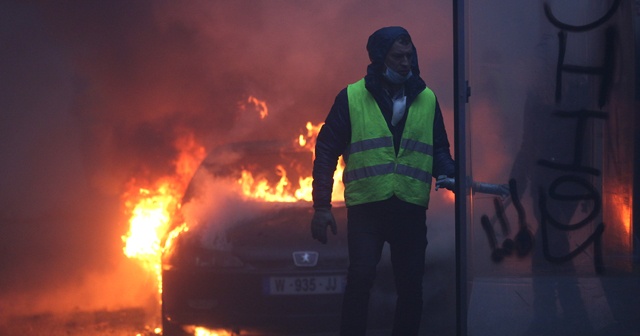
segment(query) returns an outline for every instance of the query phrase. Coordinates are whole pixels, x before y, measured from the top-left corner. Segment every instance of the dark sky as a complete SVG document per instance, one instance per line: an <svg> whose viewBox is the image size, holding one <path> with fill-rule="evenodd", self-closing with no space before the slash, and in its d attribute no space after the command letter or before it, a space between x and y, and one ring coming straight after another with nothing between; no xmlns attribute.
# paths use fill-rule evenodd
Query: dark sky
<svg viewBox="0 0 640 336"><path fill-rule="evenodd" d="M128 231L121 198L125 183L134 177L152 179L172 173L176 150L173 143L181 134L190 133L206 148L229 141L299 135L307 121L322 122L340 88L364 76L367 64L366 40L373 31L383 26L402 25L410 31L417 49L423 77L438 96L452 140L452 34L451 11L449 1L376 1L366 0L280 1L112 1L15 1L0 1L0 157L0 314L16 307L50 308L54 306L101 307L126 304L137 299L136 291L146 285L122 254L121 236ZM262 122L239 107L250 95L267 102L270 115Z"/></svg>

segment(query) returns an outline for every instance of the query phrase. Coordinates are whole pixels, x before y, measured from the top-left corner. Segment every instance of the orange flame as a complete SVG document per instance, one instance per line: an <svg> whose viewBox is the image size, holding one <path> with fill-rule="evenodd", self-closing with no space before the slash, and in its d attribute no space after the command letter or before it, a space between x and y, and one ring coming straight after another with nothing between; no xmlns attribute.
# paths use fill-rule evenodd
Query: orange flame
<svg viewBox="0 0 640 336"><path fill-rule="evenodd" d="M234 335L233 333L225 330L213 330L202 327L196 326L192 326L184 329L188 332L195 336L230 336Z"/></svg>
<svg viewBox="0 0 640 336"><path fill-rule="evenodd" d="M293 186L287 177L287 173L285 169L282 165L278 165L274 168L280 179L274 184L270 184L266 178L255 179L251 172L244 170L241 172L241 176L237 181L241 188L242 193L246 198L255 199L267 202L291 202L306 201L308 202L312 200L312 183L313 179L311 175L299 178L297 189ZM313 154L312 158L315 159L315 144L317 135L323 124L314 125L308 121L306 125L307 132L298 136L297 142L299 146L312 152ZM332 199L335 201L343 201L344 188L342 182L342 173L344 169L344 162L341 160L334 174L334 186Z"/></svg>
<svg viewBox="0 0 640 336"><path fill-rule="evenodd" d="M188 183L195 170L204 157L205 152L204 148L196 143L193 136L189 134L178 139L175 144L180 153L174 163L175 167L175 175L163 177L151 185L142 185L137 179L132 179L129 184L129 190L124 196L126 209L131 215L129 222L130 226L129 232L121 237L125 244L123 251L126 256L136 260L147 270L153 273L156 277L159 294L162 288L161 269L161 256L163 248L163 239L170 240L181 232L189 229L183 224L167 234L172 224L172 215L177 208Z"/></svg>
<svg viewBox="0 0 640 336"><path fill-rule="evenodd" d="M123 196L126 211L130 214L129 223L129 231L121 237L124 243L123 251L126 256L137 261L157 279L157 295L162 292L161 259L163 250L170 246L173 240L181 233L190 230L186 223L176 223L172 216L180 206L180 202L190 180L201 162L205 157L205 148L196 142L192 134L187 134L180 137L174 144L179 154L174 162L175 172L171 175L163 177L152 183L133 178L128 184L127 192ZM276 165L275 170L280 179L274 184L265 179L256 179L250 171L243 170L238 181L240 192L248 198L257 199L267 202L286 202L311 201L312 181L311 172L308 176L299 178L297 190L287 178L287 173L283 165ZM306 134L300 134L297 140L300 147L310 151L315 160L315 141L322 124L314 125L310 121L306 125ZM334 188L333 201L343 201L343 186L341 180L344 163L341 159L334 176ZM222 330L212 330L193 326L192 331L195 336L224 336L232 334ZM268 114L267 103L250 96L247 102L255 105L263 120ZM170 229L177 224L176 228Z"/></svg>
<svg viewBox="0 0 640 336"><path fill-rule="evenodd" d="M238 182L241 185L242 193L250 198L262 200L268 202L296 202L300 200L290 193L288 191L290 183L286 175L286 170L280 164L275 168L278 176L282 178L274 185L269 185L269 181L265 178L256 181L250 171L242 170L242 175Z"/></svg>
<svg viewBox="0 0 640 336"><path fill-rule="evenodd" d="M171 210L177 206L177 200L174 195L178 192L172 188L170 182L160 182L160 184L155 190L140 188L137 196L141 199L133 206L129 232L122 238L125 243L124 249L124 253L127 257L136 259L141 263L144 268L154 273L159 284L161 284L161 273L159 259L162 251L161 240L169 226L171 217Z"/></svg>
<svg viewBox="0 0 640 336"><path fill-rule="evenodd" d="M311 122L307 122L306 126L307 132L306 136L302 135L299 136L299 143L302 148L309 149L313 154L313 158L315 161L315 147L317 136L324 123L320 123L314 126ZM343 172L345 168L345 163L342 157L340 157L338 164L334 173L333 180L334 180L332 196L332 201L344 201L344 185L342 181ZM300 198L309 201L311 200L312 182L313 180L311 176L300 179L300 188L295 192L305 196Z"/></svg>
<svg viewBox="0 0 640 336"><path fill-rule="evenodd" d="M253 104L256 108L259 113L260 117L260 119L265 119L268 115L268 110L267 105L265 101L262 101L252 96L249 96L247 102Z"/></svg>
<svg viewBox="0 0 640 336"><path fill-rule="evenodd" d="M611 196L612 203L613 203L616 210L614 213L620 222L621 222L624 229L627 237L631 235L631 225L632 211L628 197L624 197L625 194L619 193L612 193Z"/></svg>

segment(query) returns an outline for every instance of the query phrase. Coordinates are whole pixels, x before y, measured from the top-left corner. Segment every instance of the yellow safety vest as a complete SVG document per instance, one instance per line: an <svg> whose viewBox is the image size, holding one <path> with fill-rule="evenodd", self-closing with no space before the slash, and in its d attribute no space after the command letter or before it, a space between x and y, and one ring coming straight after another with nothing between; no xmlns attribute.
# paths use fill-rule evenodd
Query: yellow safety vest
<svg viewBox="0 0 640 336"><path fill-rule="evenodd" d="M394 149L393 136L374 98L365 87L365 79L347 86L347 91L352 132L351 142L347 151L348 155L343 178L345 185L345 201L347 206L385 200L394 195L404 201L426 207L429 201L432 177L433 155L433 127L436 101L434 93L427 87L420 93L409 108L407 118L397 156Z"/></svg>

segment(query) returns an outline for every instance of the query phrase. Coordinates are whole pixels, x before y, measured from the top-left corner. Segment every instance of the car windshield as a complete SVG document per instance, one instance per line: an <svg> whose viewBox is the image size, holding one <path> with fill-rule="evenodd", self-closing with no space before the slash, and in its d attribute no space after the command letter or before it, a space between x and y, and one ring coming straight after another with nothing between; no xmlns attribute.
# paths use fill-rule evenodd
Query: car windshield
<svg viewBox="0 0 640 336"><path fill-rule="evenodd" d="M218 247L225 244L226 234L229 228L253 221L257 218L263 218L276 209L285 208L311 208L311 171L313 155L311 151L292 142L270 141L227 144L217 148L210 152L195 173L184 195L177 224L186 223L190 230L203 238L202 244L208 246L214 245Z"/></svg>
<svg viewBox="0 0 640 336"><path fill-rule="evenodd" d="M203 192L202 186L215 180L236 182L226 187L244 199L271 202L286 202L307 201L311 199L310 190L300 190L306 187L305 183L310 180L313 155L311 151L291 142L275 141L264 141L260 142L249 142L229 144L216 148L205 158L188 187L183 200L183 204L188 203L192 198L201 196Z"/></svg>

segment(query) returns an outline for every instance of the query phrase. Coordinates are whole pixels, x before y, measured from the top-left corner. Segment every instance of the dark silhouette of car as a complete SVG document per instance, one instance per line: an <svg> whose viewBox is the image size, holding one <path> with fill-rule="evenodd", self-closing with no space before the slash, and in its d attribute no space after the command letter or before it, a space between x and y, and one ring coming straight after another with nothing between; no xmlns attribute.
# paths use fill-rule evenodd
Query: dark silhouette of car
<svg viewBox="0 0 640 336"><path fill-rule="evenodd" d="M299 175L310 172L312 153L295 146L278 142L258 142L225 146L213 152L205 159L188 188L183 201L183 211L203 198L216 196L218 210L215 215L207 211L191 224L185 213L176 214L177 221L186 220L189 230L180 234L168 244L163 255L162 274L162 315L164 335L180 335L183 325L193 325L216 329L228 329L236 332L258 330L283 335L308 332L336 331L339 325L342 296L345 287L348 262L346 231L346 209L343 204L335 203L332 209L338 225L338 235L329 234L328 244L322 244L311 238L310 226L313 210L310 202L266 202L254 200L229 201L228 192L215 184L203 181L229 178L238 179L237 173L243 169L254 171L273 171L277 165L286 170L290 180L295 181ZM370 317L373 326L380 322L387 323L391 319L394 288L388 263L383 262L371 300L373 310Z"/></svg>

